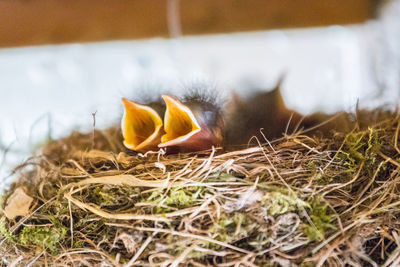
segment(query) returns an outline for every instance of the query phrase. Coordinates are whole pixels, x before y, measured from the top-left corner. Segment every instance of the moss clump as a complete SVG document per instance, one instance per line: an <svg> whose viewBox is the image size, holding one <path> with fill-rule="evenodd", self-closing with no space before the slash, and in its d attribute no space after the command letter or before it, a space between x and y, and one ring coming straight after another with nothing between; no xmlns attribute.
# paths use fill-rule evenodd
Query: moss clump
<svg viewBox="0 0 400 267"><path fill-rule="evenodd" d="M216 240L227 242L231 243L241 239L250 235L250 233L255 231L258 229L258 225L253 221L249 217L247 213L236 212L232 214L226 214L221 217L218 221L214 223L214 225L209 228L209 232L212 233ZM215 248L219 247L219 245L209 244L208 248Z"/></svg>
<svg viewBox="0 0 400 267"><path fill-rule="evenodd" d="M302 210L303 209L309 207L308 203L302 200L293 193L289 194L286 194L278 191L274 191L264 195L261 201L262 205L268 208L268 213L273 216L283 214L289 212Z"/></svg>
<svg viewBox="0 0 400 267"><path fill-rule="evenodd" d="M41 227L42 226L25 226L19 236L19 240L21 244L26 245L35 245L43 249L49 249L53 253L59 252L57 248L60 242L62 242L66 236L67 230L65 227L54 228L54 227L50 228L45 226Z"/></svg>
<svg viewBox="0 0 400 267"><path fill-rule="evenodd" d="M366 163L368 167L373 169L376 165L376 158L377 154L380 150L382 144L381 143L378 132L373 128L368 128L368 130L357 132L352 132L346 135L344 142L343 149L338 153L338 157L339 161L342 161L349 171L352 173L356 172L362 163Z"/></svg>
<svg viewBox="0 0 400 267"><path fill-rule="evenodd" d="M312 202L309 213L309 216L312 222L309 224L303 223L303 230L307 237L310 242L315 241L321 241L325 238L325 234L327 230L331 229L332 230L336 230L336 228L333 224L334 217L330 214L328 214L328 204L322 204L321 200L316 200Z"/></svg>
<svg viewBox="0 0 400 267"><path fill-rule="evenodd" d="M16 242L18 238L17 237L17 236L12 233L7 229L6 224L6 220L4 216L0 221L0 234L8 240L12 242Z"/></svg>
<svg viewBox="0 0 400 267"><path fill-rule="evenodd" d="M306 164L305 169L308 170L310 173L310 177L315 183L323 185L330 184L332 181L333 177L326 175L320 170L324 167L323 166L319 166L320 164L319 162L318 166L315 160L311 160Z"/></svg>
<svg viewBox="0 0 400 267"><path fill-rule="evenodd" d="M314 267L317 265L315 263L311 262L302 262L299 267Z"/></svg>
<svg viewBox="0 0 400 267"><path fill-rule="evenodd" d="M58 253L58 248L61 242L66 238L67 228L63 226L59 220L53 217L51 220L52 224L51 227L47 226L25 226L19 234L18 239L19 243L26 245L34 245L39 247L43 249L49 249L52 254Z"/></svg>
<svg viewBox="0 0 400 267"><path fill-rule="evenodd" d="M198 202L198 196L202 189L201 187L194 191L184 192L186 191L182 188L177 187L172 189L171 190L169 194L164 200L165 204L176 207L183 208L195 205L195 202L199 203Z"/></svg>
<svg viewBox="0 0 400 267"><path fill-rule="evenodd" d="M200 186L201 187L182 187L178 186L172 188L166 193L162 190L157 190L152 193L145 201L152 204L156 206L154 211L157 213L163 213L171 211L177 208L181 209L191 207L198 205L202 202L202 198L200 198L200 195L205 193L205 188Z"/></svg>
<svg viewBox="0 0 400 267"><path fill-rule="evenodd" d="M140 189L133 187L118 187L106 185L102 186L97 186L87 191L87 197L86 195L87 200L100 206L101 207L108 207L117 206L132 205L136 195L140 194Z"/></svg>
<svg viewBox="0 0 400 267"><path fill-rule="evenodd" d="M43 213L53 218L63 218L63 217L68 215L69 213L69 209L68 200L60 196L57 198L47 206L43 207Z"/></svg>

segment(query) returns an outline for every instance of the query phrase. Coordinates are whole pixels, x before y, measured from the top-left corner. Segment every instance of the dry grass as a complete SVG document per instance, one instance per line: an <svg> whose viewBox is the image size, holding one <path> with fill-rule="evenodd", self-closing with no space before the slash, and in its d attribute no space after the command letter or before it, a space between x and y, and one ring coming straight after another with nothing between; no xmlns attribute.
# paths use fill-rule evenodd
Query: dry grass
<svg viewBox="0 0 400 267"><path fill-rule="evenodd" d="M3 266L142 266L390 266L398 266L400 262L400 245L399 230L400 200L399 189L400 151L398 147L399 118L393 115L370 128L358 129L346 134L337 133L329 138L314 138L298 134L263 144L253 140L256 145L230 152L215 150L194 154L166 155L161 153L135 154L122 150L118 130L96 131L94 135L73 133L70 137L49 143L43 150L42 156L34 158L18 169L21 177L5 195L4 199L21 184L29 187L28 194L35 199L31 214L14 222L3 217L0 226L1 238L0 252Z"/></svg>

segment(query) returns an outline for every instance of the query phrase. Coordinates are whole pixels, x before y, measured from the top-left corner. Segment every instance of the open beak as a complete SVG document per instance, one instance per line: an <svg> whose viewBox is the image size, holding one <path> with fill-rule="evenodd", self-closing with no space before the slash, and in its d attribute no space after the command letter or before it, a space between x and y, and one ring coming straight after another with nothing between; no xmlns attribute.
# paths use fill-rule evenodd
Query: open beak
<svg viewBox="0 0 400 267"><path fill-rule="evenodd" d="M162 127L163 123L161 118L155 110L147 106L138 104L125 98L121 98L124 106L124 114L121 123L122 134L124 138L124 145L129 149L141 152L146 152L152 150L158 150L158 144L160 143L162 134Z"/></svg>
<svg viewBox="0 0 400 267"><path fill-rule="evenodd" d="M174 147L178 147L182 150L187 151L196 151L210 149L213 145L217 145L213 139L212 133L209 130L206 125L201 125L192 110L178 100L167 95L162 95L163 98L166 104L166 110L164 120L164 128L165 134L161 137L161 142L158 146L162 148Z"/></svg>

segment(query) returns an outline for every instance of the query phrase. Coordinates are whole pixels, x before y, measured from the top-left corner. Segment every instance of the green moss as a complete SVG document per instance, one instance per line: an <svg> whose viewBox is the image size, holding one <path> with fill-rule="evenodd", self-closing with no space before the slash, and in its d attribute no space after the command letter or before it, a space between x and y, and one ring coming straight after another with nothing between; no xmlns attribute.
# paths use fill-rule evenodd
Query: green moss
<svg viewBox="0 0 400 267"><path fill-rule="evenodd" d="M367 152L366 150L367 155L376 155L376 153L380 150L382 145L381 145L377 131L376 132L373 128L369 128L368 143Z"/></svg>
<svg viewBox="0 0 400 267"><path fill-rule="evenodd" d="M92 215L88 215L82 218L76 218L74 221L74 233L79 233L92 240L102 239L106 239L110 236L111 226L106 225L104 220ZM86 240L82 239L80 235L78 237L74 238L74 242L73 246L76 248L82 248L86 242Z"/></svg>
<svg viewBox="0 0 400 267"><path fill-rule="evenodd" d="M195 206L201 203L200 193L201 194L205 193L205 187L175 187L170 189L165 196L164 190L158 190L154 192L144 201L152 203L156 205L155 212L158 213L163 213L171 211L177 208L181 209Z"/></svg>
<svg viewBox="0 0 400 267"><path fill-rule="evenodd" d="M98 196L99 200L98 201L102 203L103 206L112 205L116 199L113 193L114 192L107 191L103 191L102 192L101 187L97 187L95 191Z"/></svg>
<svg viewBox="0 0 400 267"><path fill-rule="evenodd" d="M6 218L4 217L0 219L0 234L6 238L6 239L10 241L15 242L17 241L17 236L12 233L7 229L6 224Z"/></svg>
<svg viewBox="0 0 400 267"><path fill-rule="evenodd" d="M271 240L270 239L270 234L266 232L259 232L253 240L249 241L249 245L250 245L256 249L257 251L261 251L266 245L270 244Z"/></svg>
<svg viewBox="0 0 400 267"><path fill-rule="evenodd" d="M43 190L43 195L49 198L60 196L64 193L59 190L59 187L55 186L53 185L55 184L47 183L43 186L42 192Z"/></svg>
<svg viewBox="0 0 400 267"><path fill-rule="evenodd" d="M232 175L232 174L221 172L222 173L217 173L209 176L207 177L207 181L219 181L217 182L223 181L227 182L232 181L243 180L237 177Z"/></svg>
<svg viewBox="0 0 400 267"><path fill-rule="evenodd" d="M91 216L86 216L88 217L81 218L76 221L74 227L75 227L81 231L92 233L98 233L105 224L103 220L99 219L96 218Z"/></svg>
<svg viewBox="0 0 400 267"><path fill-rule="evenodd" d="M311 160L307 162L306 168L312 173L318 172L317 171L318 169L316 163L313 161Z"/></svg>
<svg viewBox="0 0 400 267"><path fill-rule="evenodd" d="M300 265L300 267L312 267L316 266L316 264L312 262L302 262Z"/></svg>
<svg viewBox="0 0 400 267"><path fill-rule="evenodd" d="M343 149L337 154L337 159L343 162L350 172L356 172L361 164L362 163L366 163L367 169L374 169L376 166L376 156L381 148L381 144L379 140L379 136L377 131L369 127L367 131L355 132L351 132L345 137Z"/></svg>
<svg viewBox="0 0 400 267"><path fill-rule="evenodd" d="M68 201L64 199L56 200L42 209L43 213L50 217L51 224L48 226L27 226L23 227L18 234L13 234L7 229L6 224L6 220L4 216L0 221L0 234L4 236L7 240L24 245L34 245L39 247L43 249L49 249L53 253L57 252L57 246L65 237L67 232L67 228L63 226L61 222L57 219L63 215L68 214ZM55 192L49 192L49 188L45 187L42 189L53 195L59 194Z"/></svg>
<svg viewBox="0 0 400 267"><path fill-rule="evenodd" d="M317 164L315 161L311 160L306 164L305 169L307 169L310 173L310 177L312 180L314 182L318 184L323 185L330 184L332 181L332 177L330 176L325 175L323 171L321 171L321 166L317 165Z"/></svg>
<svg viewBox="0 0 400 267"><path fill-rule="evenodd" d="M270 215L278 215L293 211L298 211L303 209L309 207L309 204L292 194L287 194L277 191L264 195L261 201L261 204L268 207L268 211Z"/></svg>
<svg viewBox="0 0 400 267"><path fill-rule="evenodd" d="M73 242L72 247L75 248L83 248L85 244L85 241L82 239L74 239Z"/></svg>
<svg viewBox="0 0 400 267"><path fill-rule="evenodd" d="M64 215L69 215L69 211L68 200L64 198L58 200L58 199L51 203L51 205L48 205L43 208L43 212L44 214L48 214L49 216L59 218L63 216Z"/></svg>
<svg viewBox="0 0 400 267"><path fill-rule="evenodd" d="M173 188L170 192L170 193L165 199L165 203L168 205L179 207L187 207L191 205L196 199L198 194L194 194L191 196L185 193L185 191L181 188Z"/></svg>
<svg viewBox="0 0 400 267"><path fill-rule="evenodd" d="M307 237L309 241L321 241L325 238L325 234L327 230L332 229L337 229L332 223L334 217L330 214L328 214L328 205L322 204L320 200L316 200L312 202L312 203L309 215L312 221L312 224L303 224L303 230Z"/></svg>
<svg viewBox="0 0 400 267"><path fill-rule="evenodd" d="M125 187L120 187L105 185L101 186L97 186L87 191L87 200L101 207L104 207L117 205L121 206L122 205L133 201L134 199L132 196L140 194L140 188L127 186Z"/></svg>
<svg viewBox="0 0 400 267"><path fill-rule="evenodd" d="M58 250L57 248L60 242L61 242L66 238L67 228L59 224L60 225L53 225L51 228L46 226L25 226L19 235L19 242L24 245L34 245L39 247L43 249L49 249L52 253L56 253Z"/></svg>
<svg viewBox="0 0 400 267"><path fill-rule="evenodd" d="M241 239L249 236L251 232L256 231L258 227L257 223L250 219L246 213L236 212L232 214L227 214L221 217L214 225L210 227L209 231L214 235L216 240L229 243L234 242ZM209 248L214 248L216 249L220 247L214 244L210 244Z"/></svg>

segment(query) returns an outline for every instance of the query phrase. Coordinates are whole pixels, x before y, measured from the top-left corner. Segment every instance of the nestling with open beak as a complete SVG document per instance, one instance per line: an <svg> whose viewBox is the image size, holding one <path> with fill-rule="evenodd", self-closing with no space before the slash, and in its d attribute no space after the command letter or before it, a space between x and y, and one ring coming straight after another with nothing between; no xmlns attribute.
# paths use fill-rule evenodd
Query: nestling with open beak
<svg viewBox="0 0 400 267"><path fill-rule="evenodd" d="M164 128L165 134L161 137L161 142L158 146L162 148L172 149L173 151L186 152L205 150L215 147L221 146L223 142L223 122L221 112L218 106L198 96L193 96L185 99L184 104L176 98L166 95L162 95L163 98L166 104L166 110L164 118Z"/></svg>
<svg viewBox="0 0 400 267"><path fill-rule="evenodd" d="M221 112L219 106L200 94L195 94L185 98L183 102L176 98L166 95L162 96L166 107L164 117L164 124L158 112L153 108L157 102L150 105L142 105L126 99L122 99L124 106L124 115L121 122L122 133L124 138L124 145L129 149L140 152L155 151L161 148L166 149L168 153L187 152L205 150L222 145L223 141L223 122ZM160 107L160 102L156 106Z"/></svg>
<svg viewBox="0 0 400 267"><path fill-rule="evenodd" d="M163 134L163 123L161 118L157 111L149 105L141 105L125 98L122 98L124 109L124 113L121 122L122 135L124 139L123 144L129 149L140 152L145 152L153 150L158 150L158 145L161 141L161 137Z"/></svg>

